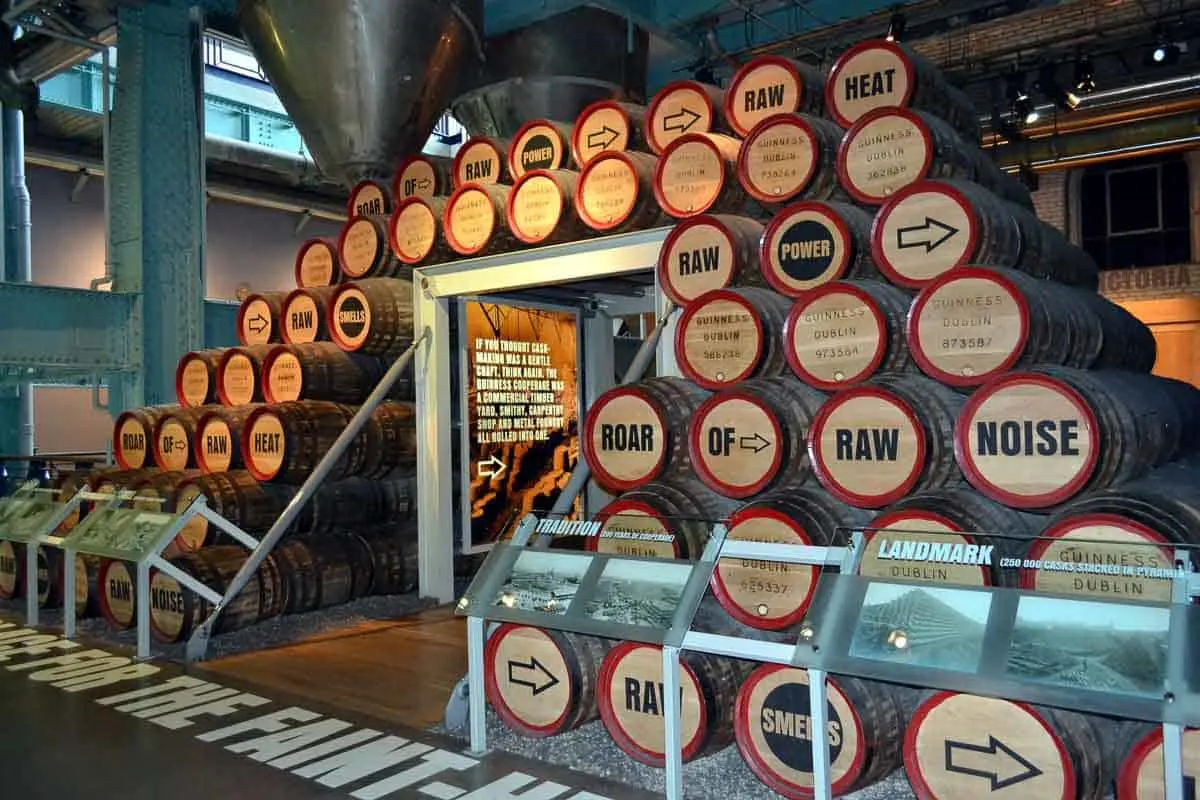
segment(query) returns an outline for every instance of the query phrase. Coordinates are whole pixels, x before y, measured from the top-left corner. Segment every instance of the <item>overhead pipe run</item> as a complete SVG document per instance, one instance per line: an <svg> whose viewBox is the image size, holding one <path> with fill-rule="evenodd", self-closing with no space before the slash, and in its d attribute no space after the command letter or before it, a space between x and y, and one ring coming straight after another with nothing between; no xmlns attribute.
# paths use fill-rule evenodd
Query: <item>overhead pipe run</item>
<svg viewBox="0 0 1200 800"><path fill-rule="evenodd" d="M1002 168L1010 169L1025 165L1041 169L1099 163L1140 154L1186 149L1200 144L1200 111L1190 111L1182 114L1130 122L1126 124L1004 144L994 148L993 157Z"/></svg>

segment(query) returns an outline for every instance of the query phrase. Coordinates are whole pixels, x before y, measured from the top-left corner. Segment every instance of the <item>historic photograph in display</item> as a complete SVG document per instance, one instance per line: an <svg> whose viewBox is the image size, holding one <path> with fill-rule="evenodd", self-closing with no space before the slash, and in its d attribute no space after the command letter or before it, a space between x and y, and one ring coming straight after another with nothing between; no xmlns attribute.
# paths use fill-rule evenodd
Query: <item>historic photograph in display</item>
<svg viewBox="0 0 1200 800"><path fill-rule="evenodd" d="M613 559L607 563L597 585L597 589L588 603L586 613L594 619L661 629L669 628L679 605L684 588L692 571L692 565L681 563L655 563L651 569L646 563Z"/></svg>
<svg viewBox="0 0 1200 800"><path fill-rule="evenodd" d="M874 583L868 588L850 649L850 656L955 671L974 672L982 651L984 633L992 599L989 593L969 590Z"/></svg>
<svg viewBox="0 0 1200 800"><path fill-rule="evenodd" d="M518 556L509 579L499 590L493 604L506 607L561 615L566 613L578 590L582 579L592 559L582 555L525 550Z"/></svg>

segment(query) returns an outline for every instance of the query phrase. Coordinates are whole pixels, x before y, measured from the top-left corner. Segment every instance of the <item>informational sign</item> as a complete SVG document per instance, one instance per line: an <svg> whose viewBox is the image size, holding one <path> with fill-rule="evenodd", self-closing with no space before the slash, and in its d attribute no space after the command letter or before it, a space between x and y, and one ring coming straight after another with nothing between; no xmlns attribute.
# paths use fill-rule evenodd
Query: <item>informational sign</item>
<svg viewBox="0 0 1200 800"><path fill-rule="evenodd" d="M80 522L70 538L70 547L78 552L112 558L136 561L146 556L178 516L172 514L153 512L135 508L106 507L92 512Z"/></svg>
<svg viewBox="0 0 1200 800"><path fill-rule="evenodd" d="M467 350L464 408L468 459L464 461L464 500L470 518L469 533L465 535L464 551L486 548L511 531L525 514L550 511L568 481L579 457L578 324L576 312L478 302L463 303L462 334Z"/></svg>
<svg viewBox="0 0 1200 800"><path fill-rule="evenodd" d="M47 522L60 507L51 494L31 494L16 494L0 501L0 539L21 542L30 541L43 532Z"/></svg>

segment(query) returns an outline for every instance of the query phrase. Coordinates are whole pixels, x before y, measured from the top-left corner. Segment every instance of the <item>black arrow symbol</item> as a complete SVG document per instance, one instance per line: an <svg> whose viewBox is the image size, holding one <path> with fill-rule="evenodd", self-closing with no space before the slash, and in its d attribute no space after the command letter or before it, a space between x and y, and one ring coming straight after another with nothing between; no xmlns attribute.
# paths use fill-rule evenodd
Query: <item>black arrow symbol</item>
<svg viewBox="0 0 1200 800"><path fill-rule="evenodd" d="M603 149L609 147L616 141L620 134L617 130L613 129L606 125L601 130L593 132L588 135L587 144L588 149L594 149L598 148ZM607 133L608 139L604 138Z"/></svg>
<svg viewBox="0 0 1200 800"><path fill-rule="evenodd" d="M557 685L561 681L534 657L530 656L529 663L511 660L507 661L510 684L529 687L535 696ZM523 680L516 678L517 670L534 672L533 680ZM542 683L538 684L538 671L547 679Z"/></svg>
<svg viewBox="0 0 1200 800"><path fill-rule="evenodd" d="M269 320L261 315L262 314L257 312L255 316L250 318L248 322L248 327L250 331L257 334L264 332L267 328Z"/></svg>
<svg viewBox="0 0 1200 800"><path fill-rule="evenodd" d="M702 117L700 115L686 107L681 107L677 113L664 117L664 130L686 132Z"/></svg>
<svg viewBox="0 0 1200 800"><path fill-rule="evenodd" d="M756 453L760 452L770 446L771 442L760 434L756 432L751 436L741 436L739 439L739 448L745 450L751 450Z"/></svg>
<svg viewBox="0 0 1200 800"><path fill-rule="evenodd" d="M989 736L988 746L975 745L951 740L945 740L945 771L988 779L991 784L991 790L995 791L1038 777L1044 773L1039 768L993 736ZM961 764L964 756L974 762L977 766L990 766L990 769L972 768ZM967 754L979 754L990 758L971 758ZM954 757L959 754L958 764Z"/></svg>
<svg viewBox="0 0 1200 800"><path fill-rule="evenodd" d="M924 247L927 253L931 252L959 232L957 228L927 216L923 225L899 228L897 232L897 248L902 249Z"/></svg>
<svg viewBox="0 0 1200 800"><path fill-rule="evenodd" d="M416 182L416 188L422 190L430 188L432 184L432 180L428 178L424 178L426 179L421 179Z"/></svg>

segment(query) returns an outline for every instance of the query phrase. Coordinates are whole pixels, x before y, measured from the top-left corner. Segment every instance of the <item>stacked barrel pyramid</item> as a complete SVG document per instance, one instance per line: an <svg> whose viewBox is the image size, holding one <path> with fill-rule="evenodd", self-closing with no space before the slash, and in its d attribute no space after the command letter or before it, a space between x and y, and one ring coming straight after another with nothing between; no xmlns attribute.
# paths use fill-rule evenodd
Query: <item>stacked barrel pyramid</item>
<svg viewBox="0 0 1200 800"><path fill-rule="evenodd" d="M1003 585L1056 594L1166 603L1171 590L1172 545L1194 543L1200 530L1200 474L1190 463L1200 432L1200 393L1188 384L1152 375L1156 341L1140 321L1097 294L1098 268L1088 255L1035 215L1029 191L981 151L977 113L928 61L894 41L868 41L844 53L826 77L796 61L768 56L746 63L724 89L687 80L666 86L646 109L605 102L585 110L563 138L596 146L576 184L576 212L591 229L609 208L622 220L647 175L660 211L676 221L657 263L660 284L679 307L673 351L682 377L657 377L609 390L588 411L581 443L594 480L617 498L597 516L617 536L589 538L591 548L634 555L696 560L705 540L679 519L727 520L731 539L801 544L844 544L847 529L868 530L860 574L906 582L918 589L864 611L864 625L883 637L903 628L911 658L972 672L987 617L937 587ZM1115 782L1119 799L1162 795L1161 738L1153 728L953 692L930 694L846 676L831 676L829 737L835 795L852 793L904 767L917 796L950 800L1004 787L1024 798L1102 798ZM488 699L507 725L530 736L551 736L601 718L616 745L639 762L662 766L661 657L656 648L505 624L488 640ZM801 670L684 653L682 742L685 762L734 744L764 785L788 798L812 797L807 673ZM816 591L818 568L725 559L717 566L710 592L729 622L775 640L794 641ZM1027 630L1016 674L1125 692L1158 691L1163 654L1129 657L1155 649L1100 631L1087 642L1112 638L1110 656L1074 659L1042 647L1059 629Z"/></svg>
<svg viewBox="0 0 1200 800"><path fill-rule="evenodd" d="M354 189L350 218L337 241L314 239L302 244L295 261L295 290L248 295L242 302L237 321L240 346L186 353L176 371L177 404L124 411L116 420L112 442L116 467L69 477L64 497L83 484L96 492L134 491L131 505L148 513L183 511L200 495L211 510L256 538L266 533L397 357L412 342L411 270L397 261L383 238L372 244L372 235L385 227L390 198L377 184L367 182ZM267 619L335 606L363 596L405 593L415 589L415 423L410 369L401 376L249 582L218 618L216 634L239 629ZM221 593L245 561L248 549L214 525L195 516L163 552L175 566ZM80 616L102 615L113 629L128 629L136 623L135 565L118 560L80 559L76 594ZM152 569L150 601L151 633L162 642L182 642L211 611L211 606L170 576ZM48 607L61 602L61 552L44 547L40 600ZM21 575L0 568L0 583L10 598L20 593ZM78 516L63 524L64 533L79 523Z"/></svg>

